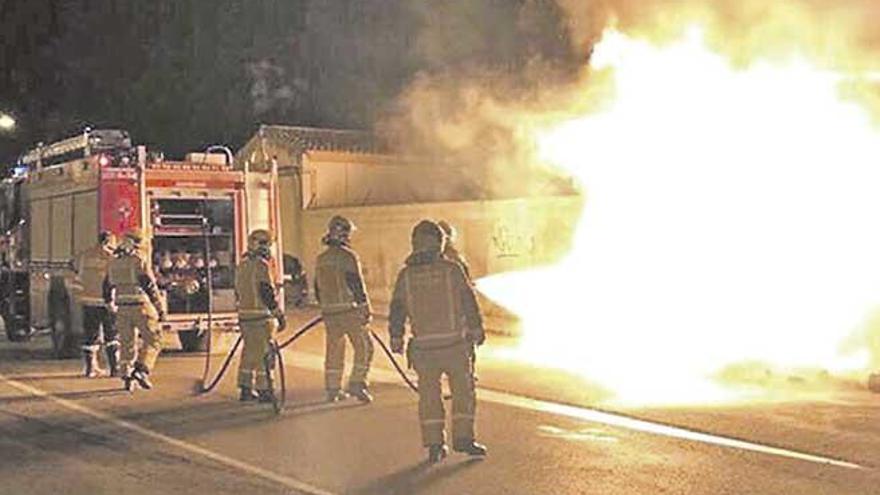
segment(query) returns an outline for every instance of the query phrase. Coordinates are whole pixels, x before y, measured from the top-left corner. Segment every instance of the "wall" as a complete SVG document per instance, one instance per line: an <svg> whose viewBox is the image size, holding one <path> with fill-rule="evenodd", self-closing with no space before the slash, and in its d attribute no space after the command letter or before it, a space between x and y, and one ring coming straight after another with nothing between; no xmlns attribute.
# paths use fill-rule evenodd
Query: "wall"
<svg viewBox="0 0 880 495"><path fill-rule="evenodd" d="M457 228L458 234L457 247L468 259L474 278L549 264L558 260L568 251L584 201L568 178L542 168L507 170L503 181L490 181L485 170L428 159L389 154L357 145L365 135L353 132L264 125L264 139L258 133L237 153L236 166L253 170L268 170L267 160L276 159L279 173L283 252L300 258L309 277L313 281L315 258L322 249L320 242L331 216L340 214L352 219L359 229L353 238L353 247L360 255L364 268L367 287L378 310L384 313L397 274L410 250L410 233L415 224L424 219L445 219ZM484 299L482 307L494 316L511 316ZM492 187L502 183L517 186L506 188ZM501 322L499 326L509 327L509 322Z"/></svg>
<svg viewBox="0 0 880 495"><path fill-rule="evenodd" d="M533 198L471 202L456 202L314 209L301 212L299 238L285 246L285 251L300 258L309 276L313 280L315 258L323 248L320 242L330 218L337 213L350 218L358 228L351 245L358 253L364 266L365 280L372 299L380 312L385 312L397 274L410 250L411 229L422 219L446 219L458 230L457 245L467 258L474 278L549 264L557 261L568 251L583 202L580 196L563 197ZM503 310L482 299L483 309L496 319L507 316ZM282 214L285 232L293 230L293 214ZM508 322L496 324L508 326Z"/></svg>

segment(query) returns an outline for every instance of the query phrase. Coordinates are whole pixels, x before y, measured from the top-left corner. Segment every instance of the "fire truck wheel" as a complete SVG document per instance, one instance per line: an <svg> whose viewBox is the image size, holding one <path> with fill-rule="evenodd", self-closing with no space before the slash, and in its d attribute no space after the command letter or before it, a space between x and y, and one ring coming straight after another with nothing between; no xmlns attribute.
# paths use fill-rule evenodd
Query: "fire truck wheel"
<svg viewBox="0 0 880 495"><path fill-rule="evenodd" d="M178 337L183 351L188 352L207 351L207 333L201 333L197 330L178 331Z"/></svg>
<svg viewBox="0 0 880 495"><path fill-rule="evenodd" d="M50 312L49 319L54 356L59 359L72 357L76 357L76 343L73 335L72 320L69 305L65 295L55 293L50 296Z"/></svg>
<svg viewBox="0 0 880 495"><path fill-rule="evenodd" d="M30 339L31 333L28 328L24 328L16 327L7 323L10 319L4 316L3 318L5 330L6 335L8 340L12 342L24 342Z"/></svg>

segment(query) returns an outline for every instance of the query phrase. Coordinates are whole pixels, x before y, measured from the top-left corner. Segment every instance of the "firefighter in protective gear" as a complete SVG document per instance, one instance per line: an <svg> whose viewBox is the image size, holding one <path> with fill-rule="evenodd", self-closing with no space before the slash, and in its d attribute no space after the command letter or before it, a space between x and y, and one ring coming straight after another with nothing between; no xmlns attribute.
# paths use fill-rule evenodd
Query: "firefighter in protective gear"
<svg viewBox="0 0 880 495"><path fill-rule="evenodd" d="M351 221L341 216L333 216L328 225L328 231L322 241L327 247L317 258L316 267L315 292L320 305L326 329L325 384L328 401L335 402L346 398L348 394L342 390L342 383L345 354L345 336L349 340L354 350L354 362L346 391L364 403L372 402L367 379L373 355L373 348L368 325L371 319L371 305L366 291L359 256L350 248L350 237L355 228Z"/></svg>
<svg viewBox="0 0 880 495"><path fill-rule="evenodd" d="M255 230L248 236L248 252L236 270L236 290L238 301L238 315L244 345L239 368L238 379L241 401L273 402L275 398L271 385L270 371L264 365L264 360L270 349L269 345L274 333L285 328L285 317L279 306L276 290L276 285L271 268L271 249L273 241L271 233L265 230Z"/></svg>
<svg viewBox="0 0 880 495"><path fill-rule="evenodd" d="M80 254L75 263L76 283L80 289L79 301L82 308L82 318L84 333L82 349L84 360L84 375L90 378L99 376L103 373L98 366L98 353L103 339L110 376L118 377L118 361L119 343L114 321L115 311L107 303L109 287L106 283L108 266L114 257L115 241L111 232L101 232L98 237L98 243Z"/></svg>
<svg viewBox="0 0 880 495"><path fill-rule="evenodd" d="M149 378L161 349L161 333L159 321L164 319L164 303L159 291L146 254L142 252L143 234L140 230L134 229L125 234L117 251L117 257L111 261L108 267L107 282L109 289L109 303L118 308L116 323L121 340L120 373L126 390L131 391L135 382L142 388L151 390L152 384ZM142 344L138 350L138 336Z"/></svg>
<svg viewBox="0 0 880 495"><path fill-rule="evenodd" d="M469 265L463 255L458 250L455 245L455 241L457 240L457 233L454 227L445 220L441 220L437 222L437 224L443 232L445 239L443 251L443 256L450 260L455 262L460 265L469 281L471 280Z"/></svg>
<svg viewBox="0 0 880 495"><path fill-rule="evenodd" d="M469 283L473 286L470 270L469 266L464 256L459 252L454 243L457 239L457 234L456 230L451 224L444 220L439 220L437 224L443 232L444 236L444 241L443 256L447 259L456 263L461 267ZM473 348L471 352L472 365L475 369L476 359L476 352ZM476 375L474 379L476 380Z"/></svg>
<svg viewBox="0 0 880 495"><path fill-rule="evenodd" d="M390 307L389 326L391 349L398 354L404 351L405 324L409 319L412 337L409 343L408 354L419 378L419 414L423 445L428 448L429 462L438 462L447 455L445 428L445 414L441 393L441 376L447 374L452 394L452 428L453 450L475 456L486 456L487 448L475 441L475 385L471 355L473 345L481 345L485 338L481 314L473 289L461 267L443 256L444 233L436 223L424 220L414 228L412 236L412 253L397 278Z"/></svg>

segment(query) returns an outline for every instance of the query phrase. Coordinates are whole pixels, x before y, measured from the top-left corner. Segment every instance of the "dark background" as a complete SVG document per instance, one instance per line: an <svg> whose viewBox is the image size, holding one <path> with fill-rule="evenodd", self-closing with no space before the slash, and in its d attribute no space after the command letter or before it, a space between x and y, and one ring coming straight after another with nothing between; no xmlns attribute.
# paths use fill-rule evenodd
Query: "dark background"
<svg viewBox="0 0 880 495"><path fill-rule="evenodd" d="M572 49L562 10L553 0L0 0L0 111L12 114L19 123L13 132L0 133L0 164L8 165L37 141L50 141L79 132L84 125L129 129L134 141L162 149L172 157L219 142L237 148L256 130L259 122L369 129L416 76L464 77L484 69L509 75L509 80L524 86L536 84L535 78L525 76L529 64L535 60L575 69L582 61Z"/></svg>

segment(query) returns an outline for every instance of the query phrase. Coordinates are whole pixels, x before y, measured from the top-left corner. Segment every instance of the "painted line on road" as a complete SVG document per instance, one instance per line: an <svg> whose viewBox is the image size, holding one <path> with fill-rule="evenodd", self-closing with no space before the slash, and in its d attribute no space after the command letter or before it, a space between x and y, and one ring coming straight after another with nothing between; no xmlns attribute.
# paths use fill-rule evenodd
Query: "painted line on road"
<svg viewBox="0 0 880 495"><path fill-rule="evenodd" d="M69 410L106 422L149 438L236 469L242 472L271 481L300 492L312 495L335 495L334 493L311 485L302 481L267 470L242 461L237 460L199 446L155 431L106 413L89 408L27 384L12 379L0 373L0 381L15 389L53 402Z"/></svg>
<svg viewBox="0 0 880 495"><path fill-rule="evenodd" d="M724 447L754 452L849 469L867 469L863 466L843 460L796 451L682 428L588 408L531 398L507 392L478 388L477 393L480 400L533 411L542 412L635 431ZM323 357L304 352L296 352L296 359L286 361L292 365L314 370L323 370ZM391 370L372 368L371 376L379 381L404 385L398 375Z"/></svg>
<svg viewBox="0 0 880 495"><path fill-rule="evenodd" d="M482 400L535 411L539 411L625 429L736 449L755 452L850 469L865 469L861 465L837 459L776 447L681 428L587 408L534 399L503 392L480 389L477 396Z"/></svg>

